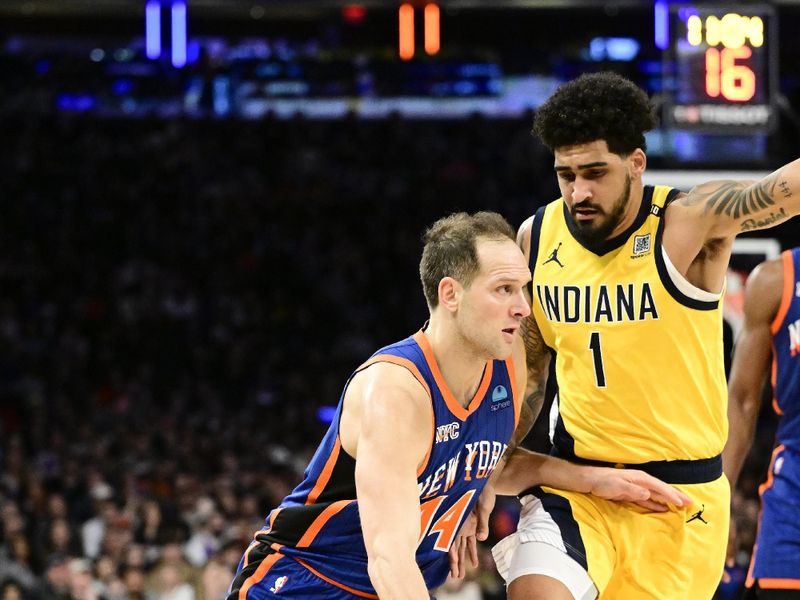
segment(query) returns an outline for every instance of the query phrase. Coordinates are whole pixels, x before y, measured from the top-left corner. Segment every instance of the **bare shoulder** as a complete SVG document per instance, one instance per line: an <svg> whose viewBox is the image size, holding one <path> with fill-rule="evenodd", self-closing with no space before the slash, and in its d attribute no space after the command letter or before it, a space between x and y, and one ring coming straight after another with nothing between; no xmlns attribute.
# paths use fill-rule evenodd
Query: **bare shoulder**
<svg viewBox="0 0 800 600"><path fill-rule="evenodd" d="M404 426L409 420L415 425L428 422L432 411L429 388L419 374L402 365L390 362L376 362L358 372L351 380L345 399L345 410L354 409L366 419L390 420L399 419Z"/></svg>
<svg viewBox="0 0 800 600"><path fill-rule="evenodd" d="M406 367L390 362L376 362L363 368L352 377L345 393L339 429L343 448L353 457L357 456L359 444L365 433L380 436L389 431L400 439L407 438L410 446L423 446L427 441L433 417L433 411L428 386Z"/></svg>
<svg viewBox="0 0 800 600"><path fill-rule="evenodd" d="M745 311L748 318L754 318L758 320L772 320L777 313L781 301L784 283L783 263L780 257L763 263L756 267L747 279L745 290Z"/></svg>
<svg viewBox="0 0 800 600"><path fill-rule="evenodd" d="M532 215L525 220L520 227L517 233L517 243L527 260L530 258L530 246L531 232L535 215Z"/></svg>

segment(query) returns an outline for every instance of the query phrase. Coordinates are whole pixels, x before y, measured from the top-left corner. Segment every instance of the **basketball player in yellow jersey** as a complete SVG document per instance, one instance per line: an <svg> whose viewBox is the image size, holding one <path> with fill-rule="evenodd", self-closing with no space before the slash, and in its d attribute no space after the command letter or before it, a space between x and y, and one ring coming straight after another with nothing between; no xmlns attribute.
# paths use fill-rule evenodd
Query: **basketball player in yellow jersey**
<svg viewBox="0 0 800 600"><path fill-rule="evenodd" d="M631 82L610 72L583 76L560 87L538 111L533 129L553 152L561 197L538 211L522 225L517 238L533 271L532 314L525 327L529 378L522 418L515 440L523 439L540 408L552 350L558 387L558 402L553 435L554 453L573 462L641 469L679 488L695 500L693 507L648 514L631 505L617 505L585 495L535 487L522 497L523 507L517 534L499 543L494 552L498 568L507 580L510 600L609 598L616 599L708 600L714 593L723 571L729 519L729 484L722 474L721 453L727 437L727 398L723 359L721 298L733 240L738 233L770 227L800 213L800 161L794 161L760 181L716 181L697 186L686 194L665 186L643 186L642 176L647 164L644 133L656 124L646 94Z"/></svg>

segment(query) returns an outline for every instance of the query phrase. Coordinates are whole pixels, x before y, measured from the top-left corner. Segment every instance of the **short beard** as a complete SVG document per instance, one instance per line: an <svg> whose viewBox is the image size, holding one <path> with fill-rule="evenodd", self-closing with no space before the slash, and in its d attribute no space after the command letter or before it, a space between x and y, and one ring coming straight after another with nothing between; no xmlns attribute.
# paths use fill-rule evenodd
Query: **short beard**
<svg viewBox="0 0 800 600"><path fill-rule="evenodd" d="M575 218L577 208L581 208L589 206L598 210L601 210L589 202L578 203L571 208L569 212L574 227L573 229L579 241L586 246L597 246L608 240L611 234L622 220L630 198L631 182L630 176L626 175L624 190L612 207L610 214L599 224L586 223Z"/></svg>

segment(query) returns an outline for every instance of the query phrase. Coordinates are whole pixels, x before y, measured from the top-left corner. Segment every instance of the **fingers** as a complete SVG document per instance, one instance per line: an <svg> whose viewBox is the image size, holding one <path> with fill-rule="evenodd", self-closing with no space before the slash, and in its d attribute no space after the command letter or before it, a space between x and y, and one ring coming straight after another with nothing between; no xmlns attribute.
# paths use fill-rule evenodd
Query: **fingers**
<svg viewBox="0 0 800 600"><path fill-rule="evenodd" d="M644 500L634 501L633 503L649 511L654 512L667 512L670 508L665 504L664 504L648 499Z"/></svg>
<svg viewBox="0 0 800 600"><path fill-rule="evenodd" d="M463 536L458 536L448 552L449 566L450 576L454 578L460 578L460 568L461 562L459 556L460 548L463 544Z"/></svg>
<svg viewBox="0 0 800 600"><path fill-rule="evenodd" d="M479 541L484 541L488 538L489 530L489 525L488 523L491 510L479 509L477 516L477 523L476 536Z"/></svg>
<svg viewBox="0 0 800 600"><path fill-rule="evenodd" d="M473 536L469 536L467 539L462 538L461 543L459 547L458 554L458 573L457 578L463 578L466 574L466 548L469 540Z"/></svg>
<svg viewBox="0 0 800 600"><path fill-rule="evenodd" d="M466 540L466 545L468 550L470 559L472 566L476 568L479 566L478 564L477 541L475 537L471 536Z"/></svg>
<svg viewBox="0 0 800 600"><path fill-rule="evenodd" d="M632 481L638 485L640 485L649 490L651 499L667 504L671 504L678 507L692 506L693 502L690 497L679 490L657 479L642 471L631 470L627 473L632 476Z"/></svg>

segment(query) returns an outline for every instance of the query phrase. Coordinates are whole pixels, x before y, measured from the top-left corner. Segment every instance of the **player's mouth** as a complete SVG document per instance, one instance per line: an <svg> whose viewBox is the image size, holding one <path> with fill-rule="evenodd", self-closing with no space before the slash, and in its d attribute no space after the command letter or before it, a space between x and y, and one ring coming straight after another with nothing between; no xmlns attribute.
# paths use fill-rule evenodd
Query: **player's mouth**
<svg viewBox="0 0 800 600"><path fill-rule="evenodd" d="M510 327L502 330L505 338L507 339L505 340L513 341L514 336L516 333L518 329L518 327Z"/></svg>
<svg viewBox="0 0 800 600"><path fill-rule="evenodd" d="M600 214L600 211L592 208L585 208L587 207L577 208L577 207L572 210L573 215L576 220L589 220Z"/></svg>

